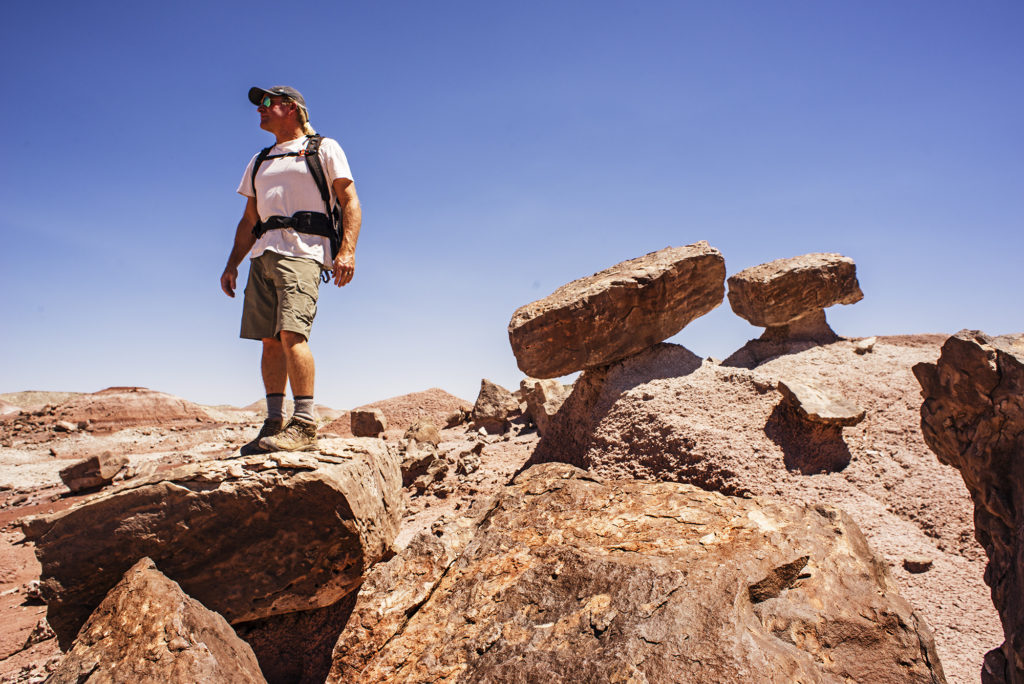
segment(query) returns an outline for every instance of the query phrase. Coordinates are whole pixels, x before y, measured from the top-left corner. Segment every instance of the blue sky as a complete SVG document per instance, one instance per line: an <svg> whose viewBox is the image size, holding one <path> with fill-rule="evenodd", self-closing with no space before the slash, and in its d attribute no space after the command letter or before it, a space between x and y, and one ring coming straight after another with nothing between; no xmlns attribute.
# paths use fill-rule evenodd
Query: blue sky
<svg viewBox="0 0 1024 684"><path fill-rule="evenodd" d="M513 310L571 280L653 250L705 239L722 251L729 275L758 263L815 251L838 251L856 260L865 300L827 312L837 333L854 336L982 329L993 334L1020 331L1020 259L1024 246L1024 4L1017 2L433 2L20 3L7 6L0 49L8 91L0 122L8 133L0 175L0 285L5 333L0 337L0 393L30 389L94 391L110 385L143 385L206 403L245 404L261 396L257 343L237 339L241 300L224 297L217 283L244 200L234 192L249 156L270 142L245 94L250 85L291 84L305 94L316 129L339 140L349 156L365 214L354 283L342 290L324 288L311 342L318 364L317 401L340 408L437 385L472 401L483 376L514 388L520 379L505 331ZM735 316L725 303L672 338L699 354L723 357L761 331Z"/></svg>

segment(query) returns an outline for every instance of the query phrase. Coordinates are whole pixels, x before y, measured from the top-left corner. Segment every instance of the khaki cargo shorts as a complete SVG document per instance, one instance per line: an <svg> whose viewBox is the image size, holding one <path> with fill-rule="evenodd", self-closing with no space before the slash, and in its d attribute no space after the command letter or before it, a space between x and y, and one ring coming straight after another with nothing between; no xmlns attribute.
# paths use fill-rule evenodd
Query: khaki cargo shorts
<svg viewBox="0 0 1024 684"><path fill-rule="evenodd" d="M266 251L258 257L251 260L243 307L240 337L246 339L278 338L282 330L301 334L308 340L316 310L321 269L320 264L311 259L287 256L270 251Z"/></svg>

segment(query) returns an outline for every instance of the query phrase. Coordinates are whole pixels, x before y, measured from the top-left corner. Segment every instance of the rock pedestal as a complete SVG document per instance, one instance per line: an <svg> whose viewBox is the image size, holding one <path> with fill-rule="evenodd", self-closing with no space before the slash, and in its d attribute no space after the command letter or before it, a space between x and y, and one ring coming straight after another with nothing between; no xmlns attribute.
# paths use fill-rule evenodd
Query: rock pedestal
<svg viewBox="0 0 1024 684"><path fill-rule="evenodd" d="M984 579L991 588L993 602L1000 615L1006 640L1002 647L987 655L983 682L1024 684L1024 337L992 338L978 331L963 330L947 340L937 364L920 363L913 370L922 388L921 428L926 441L939 460L958 469L975 503L975 536L990 558Z"/></svg>
<svg viewBox="0 0 1024 684"><path fill-rule="evenodd" d="M85 682L222 682L226 684L261 684L265 682L252 648L238 637L224 618L185 594L178 585L163 575L149 558L144 558L127 571L123 578L100 603L78 635L71 650L63 657L47 682L54 684L79 684Z"/></svg>
<svg viewBox="0 0 1024 684"><path fill-rule="evenodd" d="M570 282L545 298L523 306L514 313L508 328L510 342L519 367L526 375L538 378L554 378L583 369L599 367L639 352L672 336L692 321L717 307L723 301L725 270L724 261L719 251L702 241L685 247L668 248L622 263L588 277Z"/></svg>
<svg viewBox="0 0 1024 684"><path fill-rule="evenodd" d="M526 378L520 382L520 390L527 406L527 410L536 425L538 433L543 436L549 429L550 423L572 391L572 385L565 385L555 379L542 379Z"/></svg>
<svg viewBox="0 0 1024 684"><path fill-rule="evenodd" d="M368 567L389 553L398 531L402 508L401 475L397 458L379 439L321 440L321 454L274 454L213 461L187 466L94 497L67 511L28 520L22 528L35 545L42 568L41 592L48 605L47 618L65 649L92 611L128 568L148 556L190 595L234 623L331 605L356 588Z"/></svg>

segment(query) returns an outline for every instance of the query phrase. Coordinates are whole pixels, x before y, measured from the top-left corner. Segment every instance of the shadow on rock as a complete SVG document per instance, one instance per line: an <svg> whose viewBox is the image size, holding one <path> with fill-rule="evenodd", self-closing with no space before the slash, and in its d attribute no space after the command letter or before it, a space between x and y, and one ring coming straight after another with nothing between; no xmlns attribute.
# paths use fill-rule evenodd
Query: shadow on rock
<svg viewBox="0 0 1024 684"><path fill-rule="evenodd" d="M354 592L333 605L320 609L286 614L235 625L235 632L252 647L263 674L269 684L319 684L325 681L330 670L332 650L347 623L355 605L358 592Z"/></svg>
<svg viewBox="0 0 1024 684"><path fill-rule="evenodd" d="M585 457L596 425L600 423L621 395L652 381L689 375L701 367L702 359L681 345L660 343L644 351L604 367L584 371L575 382L572 393L567 397L558 412L551 418L549 431L543 435L534 453L519 472L539 463L554 462L568 463L586 469Z"/></svg>
<svg viewBox="0 0 1024 684"><path fill-rule="evenodd" d="M781 402L771 414L765 426L765 434L782 449L786 468L807 475L842 471L850 463L851 454L842 437L842 427L810 423L798 417L792 409Z"/></svg>

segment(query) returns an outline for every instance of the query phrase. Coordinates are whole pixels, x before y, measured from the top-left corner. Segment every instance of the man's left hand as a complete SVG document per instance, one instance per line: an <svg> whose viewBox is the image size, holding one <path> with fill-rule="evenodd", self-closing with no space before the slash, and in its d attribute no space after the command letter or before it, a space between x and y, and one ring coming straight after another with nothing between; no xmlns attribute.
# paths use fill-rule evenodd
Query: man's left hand
<svg viewBox="0 0 1024 684"><path fill-rule="evenodd" d="M354 275L355 265L354 255L351 255L339 253L334 260L333 265L333 275L334 283L339 287L347 285L352 279Z"/></svg>

